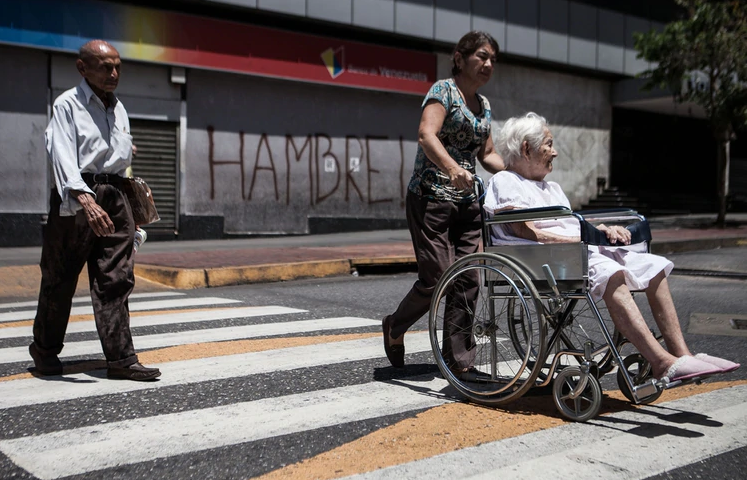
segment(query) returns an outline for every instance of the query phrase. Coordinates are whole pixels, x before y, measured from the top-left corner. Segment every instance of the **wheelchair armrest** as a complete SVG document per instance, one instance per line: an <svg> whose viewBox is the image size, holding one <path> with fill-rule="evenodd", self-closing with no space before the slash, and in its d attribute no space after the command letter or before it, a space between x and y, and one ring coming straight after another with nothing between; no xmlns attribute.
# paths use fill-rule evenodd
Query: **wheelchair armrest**
<svg viewBox="0 0 747 480"><path fill-rule="evenodd" d="M486 220L486 225L495 224L517 222L522 222L546 219L551 219L563 217L574 216L573 212L565 206L552 206L550 207L544 207L512 210L508 210L494 213L492 218Z"/></svg>
<svg viewBox="0 0 747 480"><path fill-rule="evenodd" d="M590 245L609 246L620 246L623 244L615 243L610 243L605 233L599 230L589 222L582 218L580 219L581 233L581 238L583 242ZM631 244L635 244L645 242L650 242L652 237L648 221L646 219L627 225L625 228L631 232Z"/></svg>
<svg viewBox="0 0 747 480"><path fill-rule="evenodd" d="M603 220L612 221L629 220L644 221L645 217L634 210L627 208L621 208L617 209L601 209L574 211L575 214L582 217L587 221L599 221Z"/></svg>

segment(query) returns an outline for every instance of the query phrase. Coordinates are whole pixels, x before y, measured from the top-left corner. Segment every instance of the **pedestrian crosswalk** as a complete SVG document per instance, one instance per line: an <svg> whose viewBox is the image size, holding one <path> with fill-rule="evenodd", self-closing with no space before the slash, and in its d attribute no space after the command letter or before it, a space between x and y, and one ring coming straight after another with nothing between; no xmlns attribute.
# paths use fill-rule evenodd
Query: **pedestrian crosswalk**
<svg viewBox="0 0 747 480"><path fill-rule="evenodd" d="M275 472L282 478L335 478L351 472L335 465L336 459L302 475L299 470L284 471L283 467L356 442L386 427L394 427L404 421L417 431L418 413L462 405L471 412L494 412L464 404L432 365L428 332L414 330L407 335L408 372L393 375L382 349L380 319L351 316L323 316L304 308L284 305L255 305L223 296L202 296L169 291L130 296L134 344L143 363L160 368L163 374L156 383L107 380L100 344L90 314L90 300L76 298L61 359L66 366L62 377L34 377L28 352L34 313L32 302L0 303L0 478L76 479L225 478L250 478ZM461 444L458 451L444 455L421 455L419 461L380 462L372 471L356 470L365 478L400 478L453 477L498 478L497 463L482 458L506 458L526 446L519 440L506 439L481 446ZM520 466L499 473L507 478L528 478L515 472L541 472L548 462L563 462L566 442L557 435L578 438L573 455L580 456L581 439L599 437L598 442L619 442L620 450L642 447L624 435L602 435L609 428L589 425L548 429L549 442L536 431L537 443L557 446L526 457L512 457L506 464ZM747 397L747 386L736 386L730 397L725 389L715 401L687 402L663 408L705 408L729 428L728 435L710 444L715 453L747 445L747 402L729 402L735 396ZM645 413L625 413L609 425L632 425L645 419ZM708 424L702 421L698 431L709 436ZM617 478L603 469L596 478ZM359 446L366 454L375 457L377 452ZM454 470L458 463L469 465L468 469ZM628 478L646 478L639 471ZM668 422L662 413L657 423Z"/></svg>
<svg viewBox="0 0 747 480"><path fill-rule="evenodd" d="M134 295L129 300L132 317L133 339L141 359L165 349L212 345L212 353L194 358L188 353L166 362L143 362L160 368L163 374L159 381L151 383L107 380L90 304L86 299L75 298L67 333L67 341L60 357L68 367L61 377L36 377L25 372L32 366L27 347L30 342L34 302L17 302L0 305L0 365L4 365L8 374L0 378L0 412L6 416L32 411L59 415L61 411L73 410L82 402L95 401L105 411L111 409L105 405L125 395L172 396L174 389L183 389L185 396L205 393L203 389L222 380L246 381L254 376L283 373L290 378L308 370L360 362L381 362L380 320L356 317L310 318L308 310L274 305L252 306L230 298L190 296L175 292ZM0 451L17 467L42 480L89 474L174 456L260 440L422 409L453 400L444 395L425 395L406 387L411 381L437 393L446 383L432 375L426 379L409 379L400 384L373 382L345 384L337 387L286 394L270 393L262 398L221 405L79 426L62 423L38 434L29 435L22 431L0 431ZM265 342L296 337L298 345L274 344L267 348L223 354L222 346L254 340ZM430 344L426 333L413 333L408 345L410 353L429 352ZM98 368L76 369L75 364L98 359ZM327 341L318 344L313 340L320 335ZM123 442L131 448L115 448Z"/></svg>

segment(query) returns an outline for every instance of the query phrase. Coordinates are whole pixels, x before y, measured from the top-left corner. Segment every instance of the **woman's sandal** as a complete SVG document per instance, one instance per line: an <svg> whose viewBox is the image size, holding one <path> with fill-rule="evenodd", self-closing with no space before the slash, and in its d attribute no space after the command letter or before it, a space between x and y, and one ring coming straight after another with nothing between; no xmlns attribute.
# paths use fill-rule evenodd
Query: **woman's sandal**
<svg viewBox="0 0 747 480"><path fill-rule="evenodd" d="M388 359L393 367L398 368L404 368L404 363L405 349L404 344L390 344L390 317L388 316L383 319L382 325L385 351Z"/></svg>

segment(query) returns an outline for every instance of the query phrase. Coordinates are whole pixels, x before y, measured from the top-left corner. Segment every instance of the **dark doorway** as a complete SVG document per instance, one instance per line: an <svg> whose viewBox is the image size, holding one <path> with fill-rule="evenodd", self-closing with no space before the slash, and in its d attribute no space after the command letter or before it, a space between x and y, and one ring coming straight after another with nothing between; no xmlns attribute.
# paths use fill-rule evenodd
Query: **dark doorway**
<svg viewBox="0 0 747 480"><path fill-rule="evenodd" d="M614 108L613 115L611 146L610 184L637 197L647 205L648 215L661 215L683 213L712 213L717 211L717 182L716 143L707 122L703 120L618 108Z"/></svg>

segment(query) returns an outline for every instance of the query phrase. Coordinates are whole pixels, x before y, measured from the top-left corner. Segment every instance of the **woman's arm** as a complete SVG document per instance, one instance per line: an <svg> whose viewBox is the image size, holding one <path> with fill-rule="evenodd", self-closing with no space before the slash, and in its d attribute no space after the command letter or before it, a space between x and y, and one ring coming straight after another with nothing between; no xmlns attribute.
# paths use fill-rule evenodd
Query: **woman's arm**
<svg viewBox="0 0 747 480"><path fill-rule="evenodd" d="M482 165L489 173L494 174L505 169L504 161L495 149L491 134L490 136L489 134L486 142L481 149L478 159Z"/></svg>
<svg viewBox="0 0 747 480"><path fill-rule="evenodd" d="M536 227L534 222L515 222L506 225L514 236L542 243L577 243L581 242L580 236L566 236L557 234L540 229Z"/></svg>
<svg viewBox="0 0 747 480"><path fill-rule="evenodd" d="M459 190L467 189L472 187L473 182L471 173L459 165L448 153L439 139L438 135L443 125L446 115L446 110L442 104L432 98L426 104L422 112L420 124L418 132L418 141L428 159L432 161L435 165L449 176L452 186Z"/></svg>

